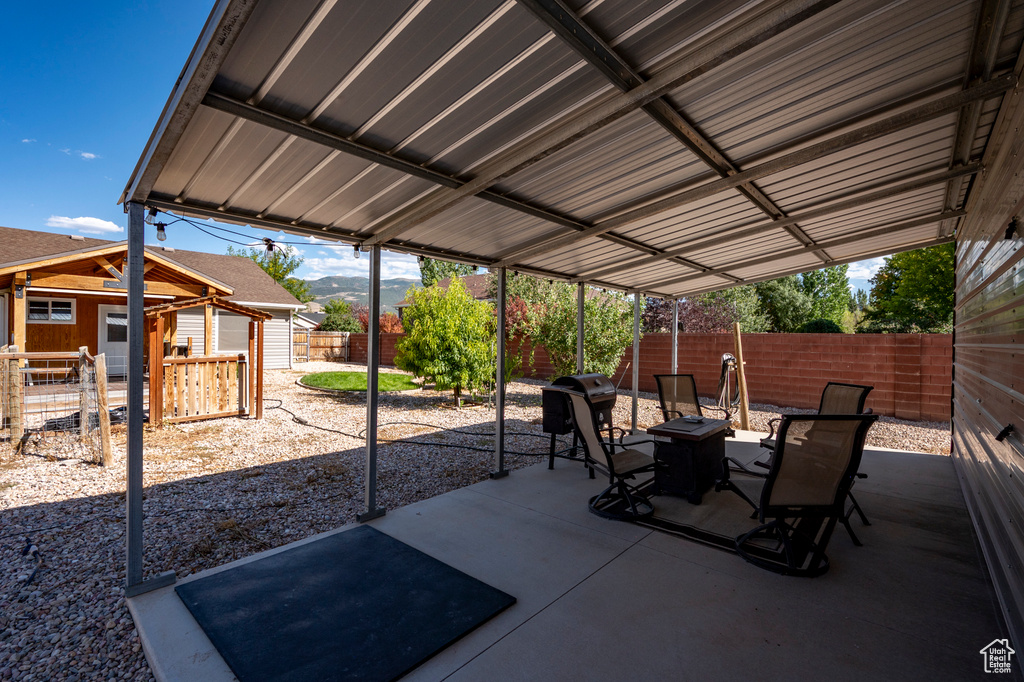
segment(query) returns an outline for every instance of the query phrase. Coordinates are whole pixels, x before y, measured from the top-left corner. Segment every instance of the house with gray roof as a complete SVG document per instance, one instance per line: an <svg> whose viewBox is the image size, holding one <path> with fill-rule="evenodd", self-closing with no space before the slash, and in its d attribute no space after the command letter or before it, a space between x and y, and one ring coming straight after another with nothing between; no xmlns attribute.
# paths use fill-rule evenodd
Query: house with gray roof
<svg viewBox="0 0 1024 682"><path fill-rule="evenodd" d="M26 352L74 351L85 345L91 353L106 353L111 374L124 374L127 354L127 243L68 235L0 227L0 338ZM249 258L178 250L161 246L145 247L145 306L215 295L229 302L268 313L273 317L264 324L264 369L287 368L291 364L292 313L305 307ZM192 354L218 354L247 352L249 318L214 306L179 311L174 325L166 331L165 343L190 349Z"/></svg>

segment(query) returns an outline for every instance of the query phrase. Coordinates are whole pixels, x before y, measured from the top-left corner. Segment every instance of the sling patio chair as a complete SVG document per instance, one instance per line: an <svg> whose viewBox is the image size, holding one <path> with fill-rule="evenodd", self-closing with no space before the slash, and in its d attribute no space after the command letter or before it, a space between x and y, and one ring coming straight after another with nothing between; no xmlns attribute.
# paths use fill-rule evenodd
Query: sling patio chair
<svg viewBox="0 0 1024 682"><path fill-rule="evenodd" d="M867 431L877 419L878 415L814 415L810 416L784 416L780 422L776 447L770 470L763 483L756 503L736 486L729 486L754 506L761 525L736 538L737 553L751 563L785 575L818 576L829 569L829 561L825 551L836 523L841 522L849 528L848 516L844 513L846 500L861 460ZM765 541L780 543L782 560L766 559L763 550Z"/></svg>
<svg viewBox="0 0 1024 682"><path fill-rule="evenodd" d="M667 375L655 375L658 388L659 401L662 413L666 422L679 417L691 416L704 417L703 410L711 410L722 411L724 419L731 420L731 413L723 407L711 405L702 406L699 401L694 378L692 374L669 374ZM731 427L725 433L730 437L735 435Z"/></svg>
<svg viewBox="0 0 1024 682"><path fill-rule="evenodd" d="M586 466L592 471L597 470L609 477L609 486L589 501L590 511L602 517L624 520L631 520L647 517L653 514L654 507L648 498L627 481L636 479L637 474L653 472L655 465L654 458L643 452L601 439L595 417L582 393L568 389L562 391L568 396L574 429L583 446Z"/></svg>
<svg viewBox="0 0 1024 682"><path fill-rule="evenodd" d="M859 385L836 382L828 382L822 392L818 410L818 415L842 415L871 414L871 409L864 410L867 395L873 390L872 386ZM849 524L849 517L856 512L864 526L872 525L851 492L847 495L851 504L849 511L845 515L845 526L854 544L858 546L863 546ZM770 434L765 438L760 439L760 445L771 453L775 450L776 439L775 435L776 429L783 417L777 417L769 421ZM766 476L766 472L758 472L731 458L727 458L726 465L752 475ZM752 464L766 470L771 468L772 455L766 461L756 460ZM856 478L866 478L867 474L858 472Z"/></svg>

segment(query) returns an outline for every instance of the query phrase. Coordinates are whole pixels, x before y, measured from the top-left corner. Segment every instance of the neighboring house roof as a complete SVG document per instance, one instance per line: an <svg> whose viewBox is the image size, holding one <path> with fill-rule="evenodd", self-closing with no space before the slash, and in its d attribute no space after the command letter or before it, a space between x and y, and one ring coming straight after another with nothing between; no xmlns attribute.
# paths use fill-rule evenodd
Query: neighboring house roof
<svg viewBox="0 0 1024 682"><path fill-rule="evenodd" d="M327 314L322 312L301 312L296 315L297 317L306 321L315 326L319 325L327 316Z"/></svg>
<svg viewBox="0 0 1024 682"><path fill-rule="evenodd" d="M214 276L232 288L235 293L225 299L240 303L281 305L299 307L303 305L296 298L280 285L252 260L245 257L180 250L161 250L162 247L147 247L188 268Z"/></svg>
<svg viewBox="0 0 1024 682"><path fill-rule="evenodd" d="M460 277L467 290L475 300L494 300L489 291L490 275L487 273L468 275ZM435 285L445 290L450 286L452 277L447 277L438 281ZM404 299L395 305L396 308L408 307L412 303L408 299Z"/></svg>
<svg viewBox="0 0 1024 682"><path fill-rule="evenodd" d="M146 246L147 251L167 260L228 286L234 293L225 299L236 303L261 304L273 306L300 307L301 303L250 259L236 256L179 250L158 246ZM13 258L10 262L0 262L0 268L11 265L29 263L59 256L90 251L126 243L91 238L73 239L67 235L4 227L0 227L0 259Z"/></svg>

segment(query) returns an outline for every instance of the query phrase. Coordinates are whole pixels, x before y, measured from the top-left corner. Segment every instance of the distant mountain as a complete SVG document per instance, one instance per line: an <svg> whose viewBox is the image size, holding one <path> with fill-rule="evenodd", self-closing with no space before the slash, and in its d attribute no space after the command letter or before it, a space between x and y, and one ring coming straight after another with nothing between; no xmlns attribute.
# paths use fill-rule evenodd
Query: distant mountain
<svg viewBox="0 0 1024 682"><path fill-rule="evenodd" d="M339 299L355 304L368 305L369 278L363 277L329 276L315 280L306 280L317 303L324 305L328 300ZM381 312L396 312L394 305L404 299L406 291L413 285L420 285L420 279L381 279Z"/></svg>

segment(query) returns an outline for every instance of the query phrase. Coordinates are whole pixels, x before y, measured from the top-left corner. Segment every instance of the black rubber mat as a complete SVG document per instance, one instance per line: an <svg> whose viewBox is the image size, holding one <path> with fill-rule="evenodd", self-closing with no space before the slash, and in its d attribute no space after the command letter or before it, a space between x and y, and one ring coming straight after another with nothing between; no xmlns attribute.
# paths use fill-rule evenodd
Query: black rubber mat
<svg viewBox="0 0 1024 682"><path fill-rule="evenodd" d="M260 680L394 680L514 603L515 598L368 526L362 526L176 587L176 592L241 682Z"/></svg>

